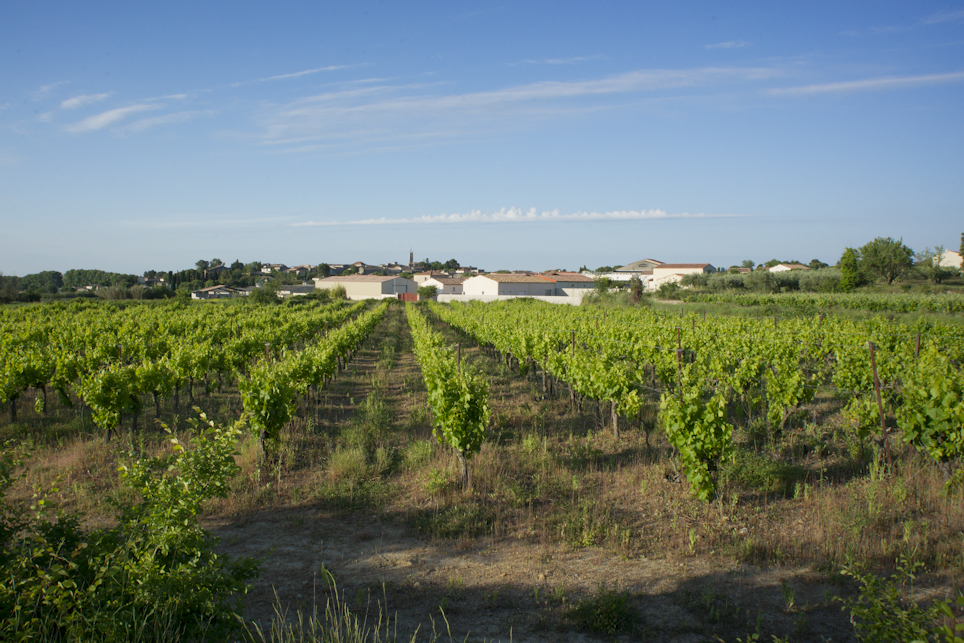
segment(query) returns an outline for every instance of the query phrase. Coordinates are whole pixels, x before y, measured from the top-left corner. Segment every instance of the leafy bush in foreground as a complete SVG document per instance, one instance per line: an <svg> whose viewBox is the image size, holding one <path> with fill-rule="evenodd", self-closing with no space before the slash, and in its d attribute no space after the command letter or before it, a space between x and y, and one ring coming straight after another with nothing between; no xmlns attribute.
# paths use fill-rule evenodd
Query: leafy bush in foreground
<svg viewBox="0 0 964 643"><path fill-rule="evenodd" d="M198 526L197 515L204 500L226 496L228 479L239 469L232 458L241 428L218 429L202 415L203 422L189 450L175 437L170 437L171 453L163 457L138 459L119 469L126 482L140 497L139 502L119 507L118 527L85 532L76 517L51 509L45 496L38 494L30 514L8 504L5 497L25 456L7 444L0 461L0 640L114 641L119 640L195 640L223 635L239 627L240 598L246 590L245 581L257 575L254 560L222 557L213 550L217 540Z"/></svg>

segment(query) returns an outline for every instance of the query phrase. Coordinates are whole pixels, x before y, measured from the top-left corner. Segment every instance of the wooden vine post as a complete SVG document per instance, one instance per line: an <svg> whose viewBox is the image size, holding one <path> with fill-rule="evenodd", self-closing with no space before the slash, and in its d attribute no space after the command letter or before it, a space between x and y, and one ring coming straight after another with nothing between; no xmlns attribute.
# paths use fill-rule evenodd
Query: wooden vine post
<svg viewBox="0 0 964 643"><path fill-rule="evenodd" d="M892 467L892 457L889 442L887 438L888 430L887 430L880 389L880 384L875 359L875 346L873 342L869 340L868 344L870 352L870 357L873 375L874 386L879 413L882 434L881 438L884 444L886 454L888 463L888 467Z"/></svg>
<svg viewBox="0 0 964 643"><path fill-rule="evenodd" d="M570 398L571 407L575 408L575 395L574 386L571 377L569 382ZM575 352L575 330L571 330L571 357L574 358Z"/></svg>

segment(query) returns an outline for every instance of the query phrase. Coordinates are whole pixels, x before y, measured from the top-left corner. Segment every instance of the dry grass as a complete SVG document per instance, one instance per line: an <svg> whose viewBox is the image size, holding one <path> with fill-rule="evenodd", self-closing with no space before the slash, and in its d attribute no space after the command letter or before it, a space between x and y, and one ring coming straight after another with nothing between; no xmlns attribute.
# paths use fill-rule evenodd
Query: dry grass
<svg viewBox="0 0 964 643"><path fill-rule="evenodd" d="M482 540L526 542L535 553L556 547L601 549L622 560L658 559L685 565L698 561L737 561L760 566L804 566L826 580L843 565L858 563L883 572L900 557L923 562L943 584L964 580L964 499L961 492L947 494L939 471L916 454L897 449L893 471L885 469L871 446L849 436L839 414L840 402L826 395L817 398L775 438L753 418L739 419L737 458L721 469L718 498L709 505L693 499L676 468L669 446L654 427L656 399L650 399L641 424L621 417L620 440L614 440L607 425L609 409L588 401L573 409L564 385L548 396L535 368L525 377L440 323L450 342L462 341L463 358L480 365L490 381L491 433L480 453L470 460L474 488L468 493L458 488L454 455L433 439L424 386L412 353L403 310L392 309L366 346L330 386L300 401L297 416L283 432L277 456L264 460L253 436L242 442L237 460L242 472L233 480L230 497L207 506L208 518L241 517L268 510L312 506L344 516L376 516L419 531L428 539L453 540L467 547ZM47 418L36 417L21 404L21 421L12 425L0 419L0 435L32 439L35 465L16 490L16 499L28 501L35 485L50 487L58 477L65 507L94 521L110 519L103 500L120 493L116 465L130 451L153 454L164 448L163 435L142 417L143 432L135 437L125 432L106 445L78 409L51 404ZM229 387L196 397L196 404L217 421L234 421L239 414L236 388ZM162 402L161 418L172 422L170 404ZM144 416L154 415L148 400Z"/></svg>

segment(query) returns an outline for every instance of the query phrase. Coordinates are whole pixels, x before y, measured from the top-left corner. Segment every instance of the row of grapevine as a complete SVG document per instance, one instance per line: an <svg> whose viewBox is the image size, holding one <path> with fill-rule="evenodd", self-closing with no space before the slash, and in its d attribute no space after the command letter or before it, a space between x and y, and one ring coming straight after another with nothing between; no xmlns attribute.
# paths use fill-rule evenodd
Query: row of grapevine
<svg viewBox="0 0 964 643"><path fill-rule="evenodd" d="M829 310L833 308L895 313L928 312L946 314L954 314L964 312L964 296L957 294L864 293L749 293L732 292L728 293L685 293L686 301L706 303L729 303L744 306L776 306L796 308Z"/></svg>
<svg viewBox="0 0 964 643"><path fill-rule="evenodd" d="M362 314L332 331L324 338L296 352L285 352L276 360L263 359L248 371L247 377L239 379L238 384L243 404L251 426L260 436L263 451L267 452L272 444L276 443L282 428L290 420L295 409L296 397L305 394L311 386L319 387L332 378L340 364L348 361L351 352L357 348L382 318L389 304L383 303L375 308Z"/></svg>
<svg viewBox="0 0 964 643"><path fill-rule="evenodd" d="M678 449L694 492L705 499L713 496L712 470L732 446L732 427L726 419L739 406L747 413L761 410L774 431L781 431L792 414L824 387L849 399L845 413L861 435L880 430L882 444L887 444L884 416L895 416L903 440L932 455L950 474L964 453L962 378L963 342L955 327L937 327L920 321L913 328L882 320L855 322L833 317L776 321L731 317L700 319L695 316L676 319L644 310L607 310L561 307L535 302L435 305L434 310L444 320L521 364L535 363L552 377L568 383L572 393L612 403L614 430L617 413L631 417L639 409L644 392L651 388L660 394L660 421L672 444Z"/></svg>
<svg viewBox="0 0 964 643"><path fill-rule="evenodd" d="M9 404L11 420L15 420L16 400L31 387L43 393L38 399L38 412L44 412L48 388L53 388L65 404L72 404L71 392L90 407L95 423L110 434L120 424L122 413L132 417L135 427L144 395L152 396L157 410L160 397L170 397L177 415L181 390L186 388L192 404L195 385L213 376L243 377L259 354L295 349L361 311L366 303L350 305L310 306L294 309L212 306L142 305L122 309L111 305L35 306L3 311L0 315L0 402Z"/></svg>
<svg viewBox="0 0 964 643"><path fill-rule="evenodd" d="M484 377L469 365L462 363L458 355L445 346L441 335L430 328L428 322L414 304L406 303L406 310L414 345L414 351L421 370L428 394L428 401L433 417L433 432L438 442L449 444L454 450L460 466L463 488L471 488L471 483L467 461L480 450L489 419L488 390Z"/></svg>

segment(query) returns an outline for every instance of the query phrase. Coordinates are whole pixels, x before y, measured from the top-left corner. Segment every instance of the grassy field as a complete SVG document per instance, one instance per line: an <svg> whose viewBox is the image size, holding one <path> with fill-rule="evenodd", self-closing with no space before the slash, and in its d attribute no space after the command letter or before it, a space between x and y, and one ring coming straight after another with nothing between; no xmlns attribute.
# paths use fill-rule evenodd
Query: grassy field
<svg viewBox="0 0 964 643"><path fill-rule="evenodd" d="M855 630L841 600L856 596L857 583L842 571L891 573L901 559L922 565L904 595L922 602L948 597L964 582L964 499L960 490L946 493L941 472L896 443L894 466L887 468L873 444L855 438L839 413L843 402L823 392L777 436L757 417L739 417L737 455L721 469L719 497L709 504L693 499L656 422L656 399L649 399L641 422L622 419L618 442L604 429L610 411L588 400L573 408L566 390L546 393L536 372L521 376L439 321L435 326L488 376L492 423L482 451L471 460L472 492L459 489L455 457L432 439L430 413L402 307L393 307L357 356L329 387L300 400L295 419L286 427L276 457L263 459L254 435L242 442L228 498L207 504L202 524L221 538L224 553L259 557L262 571L246 598L246 616L267 632L279 606L289 623L320 608L337 590L342 608L374 625L383 617L380 639L558 641L578 635L600 640L725 641L748 640L855 641ZM13 490L12 499L29 504L36 487L59 486L58 502L94 527L114 520L108 501L132 493L118 483L117 466L132 454L156 454L166 450L163 431L143 420L152 417L186 432L186 418L176 418L165 400L156 410L147 399L139 433L124 430L107 444L80 407L50 401L46 414L36 414L30 395L20 400L18 423L0 415L0 438L24 441L34 452L28 474ZM217 423L232 424L242 412L237 388L214 381L199 384L194 403Z"/></svg>

